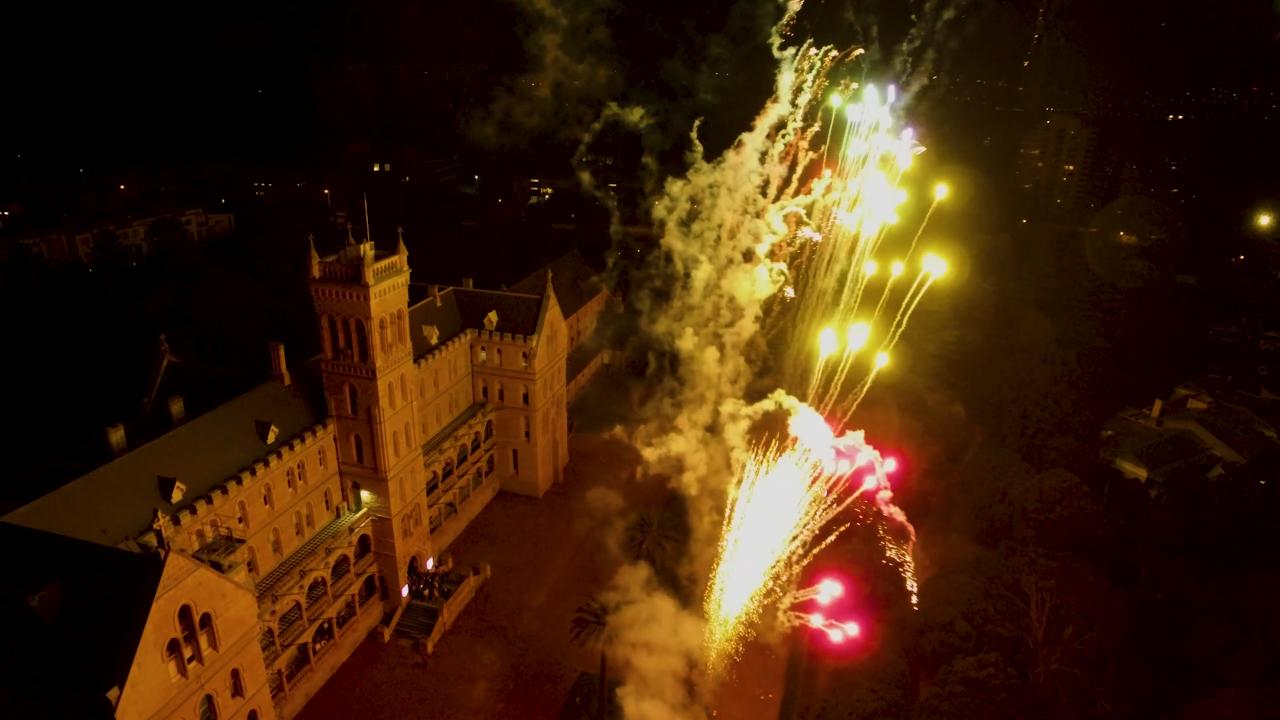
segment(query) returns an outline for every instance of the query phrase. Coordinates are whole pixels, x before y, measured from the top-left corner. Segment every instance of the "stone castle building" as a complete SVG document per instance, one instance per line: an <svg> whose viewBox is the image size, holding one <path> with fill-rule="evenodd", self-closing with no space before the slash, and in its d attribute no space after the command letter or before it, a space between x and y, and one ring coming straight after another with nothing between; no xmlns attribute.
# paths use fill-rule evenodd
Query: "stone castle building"
<svg viewBox="0 0 1280 720"><path fill-rule="evenodd" d="M319 358L291 367L280 344L271 346L273 378L207 413L187 419L180 398L170 400L173 429L138 447L128 449L122 426L107 429L115 459L2 518L0 535L24 552L3 594L8 662L0 702L8 717L112 717L133 720L262 720L293 717L359 644L406 602L408 576L440 556L499 491L539 497L562 478L568 455L567 402L600 362L583 347L609 297L578 256L570 254L504 291L413 285L404 241L391 253L357 242L326 258L311 250L310 285L322 347Z"/></svg>

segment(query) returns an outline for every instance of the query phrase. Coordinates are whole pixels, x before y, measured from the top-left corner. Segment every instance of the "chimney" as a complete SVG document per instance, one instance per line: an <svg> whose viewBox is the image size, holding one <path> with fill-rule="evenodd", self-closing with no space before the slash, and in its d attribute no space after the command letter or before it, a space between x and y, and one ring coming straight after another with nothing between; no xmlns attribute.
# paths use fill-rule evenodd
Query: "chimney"
<svg viewBox="0 0 1280 720"><path fill-rule="evenodd" d="M472 289L474 286L473 278L469 277L465 277L462 281L463 287L467 289Z"/></svg>
<svg viewBox="0 0 1280 720"><path fill-rule="evenodd" d="M168 409L171 420L174 425L179 424L185 420L185 409L184 398L180 395L176 395L168 398Z"/></svg>
<svg viewBox="0 0 1280 720"><path fill-rule="evenodd" d="M441 307L442 305L440 293L440 288L438 284L432 284L430 287L430 291L431 295L434 300L436 307Z"/></svg>
<svg viewBox="0 0 1280 720"><path fill-rule="evenodd" d="M1159 421L1163 403L1160 398L1156 398L1153 404L1151 411L1150 416L1153 421Z"/></svg>
<svg viewBox="0 0 1280 720"><path fill-rule="evenodd" d="M283 343L271 342L269 347L272 365L272 377L286 386L291 385L291 380L286 363L285 350Z"/></svg>
<svg viewBox="0 0 1280 720"><path fill-rule="evenodd" d="M127 449L125 429L122 423L115 423L106 428L106 436L108 445L112 453L116 455L124 453Z"/></svg>

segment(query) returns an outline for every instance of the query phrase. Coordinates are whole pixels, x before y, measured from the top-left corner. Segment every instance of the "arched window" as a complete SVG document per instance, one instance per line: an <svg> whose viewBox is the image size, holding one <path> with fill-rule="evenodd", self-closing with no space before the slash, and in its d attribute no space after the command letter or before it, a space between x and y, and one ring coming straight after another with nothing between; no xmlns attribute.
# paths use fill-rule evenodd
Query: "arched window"
<svg viewBox="0 0 1280 720"><path fill-rule="evenodd" d="M521 364L522 368L529 368L529 353L526 351L521 351Z"/></svg>
<svg viewBox="0 0 1280 720"><path fill-rule="evenodd" d="M494 456L495 455L491 454L486 457L485 464L484 475L487 477L493 473L495 465Z"/></svg>
<svg viewBox="0 0 1280 720"><path fill-rule="evenodd" d="M178 624L184 652L184 659L188 665L194 662L200 662L202 657L200 653L199 642L193 610L190 605L182 605L178 613Z"/></svg>
<svg viewBox="0 0 1280 720"><path fill-rule="evenodd" d="M327 329L326 348L328 351L328 356L332 359L338 358L340 354L339 337L337 322L333 316L327 316L326 321Z"/></svg>
<svg viewBox="0 0 1280 720"><path fill-rule="evenodd" d="M250 575L256 577L258 574L258 565L257 561L256 550L253 545L247 545L247 568Z"/></svg>
<svg viewBox="0 0 1280 720"><path fill-rule="evenodd" d="M364 454L363 441L359 434L352 434L352 441L353 455L356 464L364 464Z"/></svg>
<svg viewBox="0 0 1280 720"><path fill-rule="evenodd" d="M327 488L324 491L323 496L324 504L326 513L333 511L332 498L331 490Z"/></svg>
<svg viewBox="0 0 1280 720"><path fill-rule="evenodd" d="M317 459L319 467L323 469L326 468L326 454L325 449L322 447L318 449Z"/></svg>
<svg viewBox="0 0 1280 720"><path fill-rule="evenodd" d="M306 483L306 466L304 460L299 460L296 466L298 484L305 485Z"/></svg>
<svg viewBox="0 0 1280 720"><path fill-rule="evenodd" d="M483 401L487 401L489 397L489 392L487 382L485 379L480 379L480 393Z"/></svg>
<svg viewBox="0 0 1280 720"><path fill-rule="evenodd" d="M247 504L242 499L236 503L237 516L236 514L237 523L239 526L247 530L250 526Z"/></svg>
<svg viewBox="0 0 1280 720"><path fill-rule="evenodd" d="M459 446L459 448L456 454L456 461L459 466L468 459L468 447L464 444Z"/></svg>
<svg viewBox="0 0 1280 720"><path fill-rule="evenodd" d="M349 416L358 416L358 392L354 384L348 383L346 387L346 392L347 408Z"/></svg>
<svg viewBox="0 0 1280 720"><path fill-rule="evenodd" d="M519 467L518 450L512 447L511 454L511 466L513 473L519 475Z"/></svg>
<svg viewBox="0 0 1280 720"><path fill-rule="evenodd" d="M369 555L371 551L371 537L367 534L361 534L357 541L355 553L355 559L358 561Z"/></svg>
<svg viewBox="0 0 1280 720"><path fill-rule="evenodd" d="M246 720L259 720L259 715L256 709L251 709L246 716Z"/></svg>
<svg viewBox="0 0 1280 720"><path fill-rule="evenodd" d="M307 502L305 506L305 525L308 530L313 529L315 525L315 520L313 507L311 502Z"/></svg>
<svg viewBox="0 0 1280 720"><path fill-rule="evenodd" d="M358 596L360 604L363 605L375 596L377 592L377 582L374 575L368 575L362 584Z"/></svg>
<svg viewBox="0 0 1280 720"><path fill-rule="evenodd" d="M428 496L430 496L439 490L440 475L435 471L431 471L426 487L426 492Z"/></svg>
<svg viewBox="0 0 1280 720"><path fill-rule="evenodd" d="M287 489L291 492L296 492L295 475L295 470L292 468L288 468L286 472L286 481Z"/></svg>
<svg viewBox="0 0 1280 720"><path fill-rule="evenodd" d="M283 548L281 534L278 528L273 527L270 532L270 543L273 554L278 557L283 555Z"/></svg>
<svg viewBox="0 0 1280 720"><path fill-rule="evenodd" d="M291 633L303 619L302 614L302 607L300 602L294 601L290 605L280 616L278 623L279 627L278 638L282 644L287 646L290 639L292 637Z"/></svg>
<svg viewBox="0 0 1280 720"><path fill-rule="evenodd" d="M212 651L216 652L218 649L218 642L212 616L208 611L200 615L199 624L200 645L202 652Z"/></svg>
<svg viewBox="0 0 1280 720"><path fill-rule="evenodd" d="M293 518L295 533L296 537L301 538L304 534L304 529L302 513L295 510L293 514Z"/></svg>
<svg viewBox="0 0 1280 720"><path fill-rule="evenodd" d="M442 481L448 479L453 476L454 470L454 460L450 459L445 461L442 468L441 477Z"/></svg>
<svg viewBox="0 0 1280 720"><path fill-rule="evenodd" d="M521 396L522 404L527 407L530 403L530 394L528 385L522 385L522 391Z"/></svg>
<svg viewBox="0 0 1280 720"><path fill-rule="evenodd" d="M306 594L306 605L308 612L327 597L327 591L328 587L325 579L321 577L316 577L309 585Z"/></svg>
<svg viewBox="0 0 1280 720"><path fill-rule="evenodd" d="M263 489L263 498L264 506L274 510L274 498L272 486L269 482L265 482Z"/></svg>
<svg viewBox="0 0 1280 720"><path fill-rule="evenodd" d="M340 555L332 567L330 579L331 583L335 585L350 573L351 565L349 558L345 555Z"/></svg>
<svg viewBox="0 0 1280 720"><path fill-rule="evenodd" d="M529 440L531 436L531 423L529 417L522 417L522 423L523 437L525 440Z"/></svg>
<svg viewBox="0 0 1280 720"><path fill-rule="evenodd" d="M388 380L387 387L387 394L390 407L394 410L397 404L395 391L393 382Z"/></svg>
<svg viewBox="0 0 1280 720"><path fill-rule="evenodd" d="M484 429L484 439L487 440L493 438L493 425L492 420L488 420L485 424Z"/></svg>
<svg viewBox="0 0 1280 720"><path fill-rule="evenodd" d="M382 351L385 352L389 350L388 341L386 317L383 317L378 319L378 326L379 344Z"/></svg>
<svg viewBox="0 0 1280 720"><path fill-rule="evenodd" d="M205 694L201 699L199 703L197 716L199 720L218 720L218 715L214 699L211 694Z"/></svg>
<svg viewBox="0 0 1280 720"><path fill-rule="evenodd" d="M473 434L471 441L470 446L471 451L474 452L480 449L481 443L481 435L478 431Z"/></svg>
<svg viewBox="0 0 1280 720"><path fill-rule="evenodd" d="M245 692L242 674L238 668L233 668L230 673L230 694L232 698L244 698Z"/></svg>
<svg viewBox="0 0 1280 720"><path fill-rule="evenodd" d="M356 358L360 363L368 363L368 346L367 329L362 319L355 319Z"/></svg>
<svg viewBox="0 0 1280 720"><path fill-rule="evenodd" d="M342 351L339 357L346 358L351 357L353 344L352 339L351 323L349 319L345 319L341 322L342 338Z"/></svg>
<svg viewBox="0 0 1280 720"><path fill-rule="evenodd" d="M260 647L264 654L271 658L272 652L276 650L276 636L274 631L270 626L264 627L259 639Z"/></svg>
<svg viewBox="0 0 1280 720"><path fill-rule="evenodd" d="M397 460L400 456L401 447L400 442L400 434L398 430L394 430L392 433L393 457Z"/></svg>
<svg viewBox="0 0 1280 720"><path fill-rule="evenodd" d="M399 381L401 396L401 401L406 404L409 400L407 382L404 374L400 374Z"/></svg>
<svg viewBox="0 0 1280 720"><path fill-rule="evenodd" d="M203 528L197 528L194 533L194 541L197 548L203 547L207 542L206 534Z"/></svg>
<svg viewBox="0 0 1280 720"><path fill-rule="evenodd" d="M396 311L396 335L398 344L403 344L406 339L406 332L405 313L403 309Z"/></svg>
<svg viewBox="0 0 1280 720"><path fill-rule="evenodd" d="M495 348L496 358L496 363L500 368L502 365L503 357L502 348L500 347Z"/></svg>
<svg viewBox="0 0 1280 720"><path fill-rule="evenodd" d="M406 421L404 425L404 432L406 448L410 448L413 446L412 427L410 422Z"/></svg>
<svg viewBox="0 0 1280 720"><path fill-rule="evenodd" d="M497 386L497 400L498 404L503 404L505 401L505 396L503 383L499 382Z"/></svg>
<svg viewBox="0 0 1280 720"><path fill-rule="evenodd" d="M478 350L477 361L479 363L483 363L487 362L488 355L486 347L484 345L480 345Z"/></svg>
<svg viewBox="0 0 1280 720"><path fill-rule="evenodd" d="M187 677L187 667L178 638L171 638L166 645L165 650L165 656L168 667L171 680L176 680Z"/></svg>

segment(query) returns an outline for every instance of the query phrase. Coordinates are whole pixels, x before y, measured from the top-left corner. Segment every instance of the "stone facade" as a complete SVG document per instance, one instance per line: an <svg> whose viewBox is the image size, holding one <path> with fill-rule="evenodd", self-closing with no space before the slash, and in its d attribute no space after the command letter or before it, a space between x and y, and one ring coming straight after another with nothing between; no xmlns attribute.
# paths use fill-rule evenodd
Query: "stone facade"
<svg viewBox="0 0 1280 720"><path fill-rule="evenodd" d="M411 285L407 251L382 252L371 243L353 243L332 256L310 255L310 286L323 352L318 359L291 372L280 346L272 347L274 380L147 443L2 520L83 547L98 545L122 556L154 558L150 610L113 642L131 662L86 683L90 695L104 699L117 719L262 720L293 717L369 633L401 604L408 575L442 554L499 490L538 497L561 479L568 456L566 356L585 337L604 303L603 291L578 305L583 315L564 318L548 272L539 293L432 287L428 295ZM36 609L50 592L48 577L32 578L27 603Z"/></svg>

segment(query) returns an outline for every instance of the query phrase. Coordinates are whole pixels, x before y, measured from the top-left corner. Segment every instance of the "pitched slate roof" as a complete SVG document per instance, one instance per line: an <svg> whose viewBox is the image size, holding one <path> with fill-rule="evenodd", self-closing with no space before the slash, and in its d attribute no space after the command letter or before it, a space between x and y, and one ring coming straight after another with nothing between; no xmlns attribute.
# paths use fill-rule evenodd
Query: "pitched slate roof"
<svg viewBox="0 0 1280 720"><path fill-rule="evenodd" d="M115 547L149 527L156 508L170 514L188 505L230 477L307 428L322 421L325 415L310 397L300 375L290 387L271 380L137 448L14 511L0 519L18 525L36 528ZM186 487L185 495L174 504L161 494L162 477L175 478ZM266 444L256 429L259 421L273 423L278 430L274 443Z"/></svg>
<svg viewBox="0 0 1280 720"><path fill-rule="evenodd" d="M436 305L435 299L427 288L417 285L410 287L414 294L409 312L411 333L415 357L421 357L431 350L432 346L423 330L424 326L434 326L439 332L437 343L444 343L468 329L485 329L484 321L489 312L496 311L498 320L495 330L499 332L527 335L535 334L542 303L541 293L536 295L503 291L495 291L456 287L447 287L439 289L440 305Z"/></svg>
<svg viewBox="0 0 1280 720"><path fill-rule="evenodd" d="M153 553L134 553L0 521L0 545L19 549L7 558L4 583L0 584L0 630L5 636L5 651L0 659L0 704L15 713L11 717L46 717L107 718L114 714L106 693L114 687L123 689L154 598L163 568L163 556Z"/></svg>
<svg viewBox="0 0 1280 720"><path fill-rule="evenodd" d="M520 280L509 289L513 292L542 296L545 288L547 269L551 270L553 290L564 317L569 318L594 297L605 290L603 283L598 274L586 261L577 250L573 250Z"/></svg>
<svg viewBox="0 0 1280 720"><path fill-rule="evenodd" d="M434 326L438 332L438 343L444 343L466 330L452 288L440 288L440 305L437 306L428 286L415 284L410 287L409 325L414 357L420 357L430 352L433 347L423 330L424 326Z"/></svg>
<svg viewBox="0 0 1280 720"><path fill-rule="evenodd" d="M464 325L469 328L484 329L484 321L487 314L492 311L496 311L498 320L495 330L498 332L531 335L535 333L542 304L541 294L522 294L511 292L453 288L456 300Z"/></svg>

